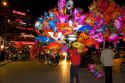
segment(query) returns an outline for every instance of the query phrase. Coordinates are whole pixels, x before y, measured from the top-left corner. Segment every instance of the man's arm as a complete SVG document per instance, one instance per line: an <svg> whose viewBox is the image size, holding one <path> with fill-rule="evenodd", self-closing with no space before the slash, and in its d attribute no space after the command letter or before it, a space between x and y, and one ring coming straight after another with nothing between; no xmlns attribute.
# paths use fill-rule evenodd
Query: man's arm
<svg viewBox="0 0 125 83"><path fill-rule="evenodd" d="M104 60L102 55L104 54L101 52L100 60L102 64L104 64Z"/></svg>

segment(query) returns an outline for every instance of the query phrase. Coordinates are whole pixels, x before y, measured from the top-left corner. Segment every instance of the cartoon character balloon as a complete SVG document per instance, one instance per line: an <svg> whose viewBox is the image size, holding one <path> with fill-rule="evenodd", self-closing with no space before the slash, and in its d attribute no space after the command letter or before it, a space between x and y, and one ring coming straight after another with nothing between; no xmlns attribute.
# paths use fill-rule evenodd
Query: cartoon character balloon
<svg viewBox="0 0 125 83"><path fill-rule="evenodd" d="M124 8L122 8L110 0L94 0L92 5L89 7L89 11L86 13L80 8L75 8L74 5L73 0L58 0L58 4L55 8L48 10L50 11L45 12L43 16L39 17L36 21L35 26L35 30L38 36L35 39L40 42L40 45L42 42L42 46L47 46L50 52L50 49L54 55L55 51L56 52L61 50L60 46L65 46L62 48L63 52L66 52L67 50L67 45L71 45L69 47L74 43L72 42L78 42L74 44L79 47L81 47L76 49L80 52L84 52L86 51L91 47L95 46L96 49L99 49L99 47L104 41L109 42L113 42L115 46L117 42L118 44L119 39L121 39L125 40L125 13ZM98 78L100 78L103 73L94 71L93 74ZM79 41L82 44L78 44ZM65 43L66 45L63 44ZM122 32L122 36L121 34ZM54 52L53 50L54 48Z"/></svg>
<svg viewBox="0 0 125 83"><path fill-rule="evenodd" d="M66 0L59 0L58 2L58 6L60 14L64 14L64 9L66 4Z"/></svg>
<svg viewBox="0 0 125 83"><path fill-rule="evenodd" d="M58 15L57 18L57 24L56 22L57 29L58 31L62 31L63 28L68 27L69 27L68 18L70 16L66 15Z"/></svg>
<svg viewBox="0 0 125 83"><path fill-rule="evenodd" d="M122 17L118 17L118 18L114 20L114 27L119 30L120 29L121 29L123 24L122 21Z"/></svg>
<svg viewBox="0 0 125 83"><path fill-rule="evenodd" d="M78 22L79 24L83 24L84 22L83 21L86 17L86 15L81 15L82 11L83 10L79 8L75 8L73 12L74 21Z"/></svg>
<svg viewBox="0 0 125 83"><path fill-rule="evenodd" d="M41 16L40 18L38 18L35 24L35 28L39 30L42 29L43 25L44 24L42 24L44 20Z"/></svg>
<svg viewBox="0 0 125 83"><path fill-rule="evenodd" d="M68 0L68 2L66 4L67 14L68 12L71 16L72 15L72 11L74 4L72 0Z"/></svg>

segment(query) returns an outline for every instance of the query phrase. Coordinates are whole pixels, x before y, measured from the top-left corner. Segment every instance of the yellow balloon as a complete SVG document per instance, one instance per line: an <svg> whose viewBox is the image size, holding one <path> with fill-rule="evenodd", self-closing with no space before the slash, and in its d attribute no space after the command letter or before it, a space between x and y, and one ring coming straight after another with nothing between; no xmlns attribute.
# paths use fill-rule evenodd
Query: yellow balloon
<svg viewBox="0 0 125 83"><path fill-rule="evenodd" d="M79 42L75 42L71 45L75 48L83 48L84 47L82 43Z"/></svg>

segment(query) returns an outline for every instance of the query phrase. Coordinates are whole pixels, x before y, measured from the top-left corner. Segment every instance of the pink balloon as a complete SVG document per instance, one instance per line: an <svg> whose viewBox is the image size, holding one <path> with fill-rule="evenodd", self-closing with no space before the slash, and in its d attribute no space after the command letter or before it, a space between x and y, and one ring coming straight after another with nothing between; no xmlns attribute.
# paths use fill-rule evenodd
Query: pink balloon
<svg viewBox="0 0 125 83"><path fill-rule="evenodd" d="M118 18L114 20L114 27L117 29L121 29L123 24L122 19L122 17L118 17Z"/></svg>
<svg viewBox="0 0 125 83"><path fill-rule="evenodd" d="M77 9L74 9L73 16L74 14L74 21L78 22L79 24L83 24L83 21L86 17L86 15L81 15L80 12L79 13ZM77 15L78 13L79 15L80 16Z"/></svg>
<svg viewBox="0 0 125 83"><path fill-rule="evenodd" d="M105 22L103 18L98 17L96 20L96 26L98 27L103 26Z"/></svg>
<svg viewBox="0 0 125 83"><path fill-rule="evenodd" d="M109 38L110 41L117 40L118 38L118 34L114 33L115 34L111 34Z"/></svg>
<svg viewBox="0 0 125 83"><path fill-rule="evenodd" d="M60 10L61 9L65 8L66 2L66 0L59 0L58 2L58 6Z"/></svg>
<svg viewBox="0 0 125 83"><path fill-rule="evenodd" d="M96 28L94 28L90 30L89 35L92 36L95 34L96 30Z"/></svg>
<svg viewBox="0 0 125 83"><path fill-rule="evenodd" d="M89 71L92 72L95 70L95 64L89 64L88 67Z"/></svg>
<svg viewBox="0 0 125 83"><path fill-rule="evenodd" d="M117 42L119 37L118 34L114 33L115 34L111 34L109 38L109 40L113 42L115 45Z"/></svg>
<svg viewBox="0 0 125 83"><path fill-rule="evenodd" d="M59 0L58 3L59 12L60 14L64 14L65 4L66 6L66 0Z"/></svg>
<svg viewBox="0 0 125 83"><path fill-rule="evenodd" d="M66 15L58 15L57 18L57 23L68 23L68 17L70 16Z"/></svg>
<svg viewBox="0 0 125 83"><path fill-rule="evenodd" d="M98 42L103 42L104 41L103 34L102 33L98 33L92 36L92 38L96 40Z"/></svg>
<svg viewBox="0 0 125 83"><path fill-rule="evenodd" d="M78 22L79 24L83 24L84 23L83 20L87 17L84 15L80 15L82 16L74 16L74 21Z"/></svg>
<svg viewBox="0 0 125 83"><path fill-rule="evenodd" d="M66 44L62 47L61 52L67 52L68 50L69 49L67 44Z"/></svg>

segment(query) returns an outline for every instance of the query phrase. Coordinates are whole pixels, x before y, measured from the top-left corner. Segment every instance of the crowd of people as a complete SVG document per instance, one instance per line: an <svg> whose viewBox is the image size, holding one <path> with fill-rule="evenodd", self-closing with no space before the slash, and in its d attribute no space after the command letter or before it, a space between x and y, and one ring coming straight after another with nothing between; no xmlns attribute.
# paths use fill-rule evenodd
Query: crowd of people
<svg viewBox="0 0 125 83"><path fill-rule="evenodd" d="M56 53L54 56L51 54L50 54L46 51L41 51L38 55L38 60L45 63L46 64L53 64L58 65L59 64L60 56L60 55Z"/></svg>
<svg viewBox="0 0 125 83"><path fill-rule="evenodd" d="M2 49L0 52L0 61L4 61L7 60L5 61L13 60L11 61L23 60L24 61L29 60L30 57L29 52L29 47L25 46L21 48L16 48L12 46L10 47L7 48L9 49Z"/></svg>
<svg viewBox="0 0 125 83"><path fill-rule="evenodd" d="M32 48L27 47L29 46L24 46L20 48L17 48L13 46L11 46L6 49L4 49L0 50L0 62L7 61L11 61L9 60L14 61L27 61L32 60L32 55L31 57L30 50ZM44 50L40 51L37 55L36 57L35 55L35 59L46 64L54 64L58 65L59 64L60 56L59 54L55 54L55 56L52 56L52 54L50 54L46 51L42 51Z"/></svg>

